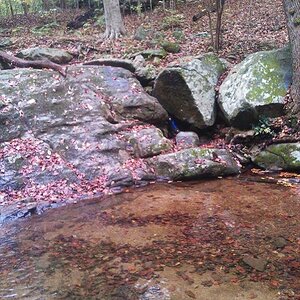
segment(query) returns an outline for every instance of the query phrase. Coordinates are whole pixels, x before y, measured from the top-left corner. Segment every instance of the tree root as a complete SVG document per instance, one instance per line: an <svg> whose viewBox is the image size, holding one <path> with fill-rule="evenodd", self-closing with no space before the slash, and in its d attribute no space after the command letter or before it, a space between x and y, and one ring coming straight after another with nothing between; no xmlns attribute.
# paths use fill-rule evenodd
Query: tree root
<svg viewBox="0 0 300 300"><path fill-rule="evenodd" d="M41 69L45 68L47 69L51 69L58 72L59 73L64 77L66 77L66 70L61 66L47 59L43 60L30 61L22 59L16 57L6 53L7 52L0 51L0 62L3 62L4 64L9 66L9 68L19 67L20 68L27 68L31 67L37 69Z"/></svg>

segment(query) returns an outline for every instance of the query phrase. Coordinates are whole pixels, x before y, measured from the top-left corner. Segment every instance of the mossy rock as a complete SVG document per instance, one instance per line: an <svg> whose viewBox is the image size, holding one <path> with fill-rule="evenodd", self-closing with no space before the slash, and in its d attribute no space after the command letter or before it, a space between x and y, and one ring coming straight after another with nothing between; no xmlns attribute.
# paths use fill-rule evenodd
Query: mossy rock
<svg viewBox="0 0 300 300"><path fill-rule="evenodd" d="M148 159L147 162L154 170L157 176L165 177L170 179L177 180L198 178L205 177L213 177L237 174L240 172L240 168L237 163L233 158L230 152L224 149L204 149L198 148L193 148L187 149L173 153L156 156L156 158Z"/></svg>
<svg viewBox="0 0 300 300"><path fill-rule="evenodd" d="M155 82L153 94L168 112L179 120L201 129L214 125L216 115L215 88L219 77L225 69L225 64L214 54L208 53L204 55L176 65L167 67L158 76Z"/></svg>
<svg viewBox="0 0 300 300"><path fill-rule="evenodd" d="M170 53L179 53L180 51L180 45L176 43L166 41L162 43L162 46L164 50Z"/></svg>
<svg viewBox="0 0 300 300"><path fill-rule="evenodd" d="M300 171L300 143L284 143L282 144L275 144L268 147L253 158L253 162L260 167L264 169L275 170Z"/></svg>
<svg viewBox="0 0 300 300"><path fill-rule="evenodd" d="M290 50L288 47L277 50L257 52L249 56L242 62L233 68L220 87L219 100L219 105L225 117L230 124L241 129L251 128L252 124L256 123L261 117L277 117L283 115L284 98L291 83L292 75L292 67Z"/></svg>

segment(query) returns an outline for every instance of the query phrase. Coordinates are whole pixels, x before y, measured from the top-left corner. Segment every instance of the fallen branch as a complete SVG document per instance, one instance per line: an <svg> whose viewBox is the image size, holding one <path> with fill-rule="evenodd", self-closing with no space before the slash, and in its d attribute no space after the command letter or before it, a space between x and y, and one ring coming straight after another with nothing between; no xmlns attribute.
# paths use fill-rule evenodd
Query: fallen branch
<svg viewBox="0 0 300 300"><path fill-rule="evenodd" d="M21 59L2 51L0 51L0 62L2 62L7 65L11 67L27 68L31 67L37 69L41 69L45 68L47 69L51 69L58 72L64 77L66 77L66 70L61 66L47 59L43 60L38 60L32 61Z"/></svg>

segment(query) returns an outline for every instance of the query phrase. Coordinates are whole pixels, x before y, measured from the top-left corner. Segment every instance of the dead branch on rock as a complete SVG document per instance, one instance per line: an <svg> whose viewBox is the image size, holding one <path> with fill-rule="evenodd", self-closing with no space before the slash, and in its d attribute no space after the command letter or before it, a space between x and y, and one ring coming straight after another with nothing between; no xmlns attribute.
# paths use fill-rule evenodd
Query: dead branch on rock
<svg viewBox="0 0 300 300"><path fill-rule="evenodd" d="M12 68L14 67L25 68L29 68L31 67L37 69L41 69L45 68L47 69L51 69L58 72L64 77L66 77L66 70L61 66L47 59L43 60L38 60L32 61L21 59L2 51L0 51L0 62L2 62Z"/></svg>

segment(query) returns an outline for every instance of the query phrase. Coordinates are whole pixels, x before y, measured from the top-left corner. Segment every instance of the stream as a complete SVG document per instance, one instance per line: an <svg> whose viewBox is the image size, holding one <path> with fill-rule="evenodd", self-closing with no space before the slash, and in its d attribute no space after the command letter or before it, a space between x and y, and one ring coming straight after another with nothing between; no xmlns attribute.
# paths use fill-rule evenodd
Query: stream
<svg viewBox="0 0 300 300"><path fill-rule="evenodd" d="M0 227L0 299L67 299L136 300L183 300L187 299L212 300L229 300L250 299L265 300L300 299L300 220L300 186L287 187L271 183L259 183L245 179L230 178L224 179L157 184L101 199L93 199L47 211L43 214L8 223Z"/></svg>

